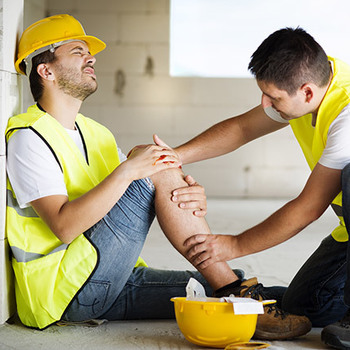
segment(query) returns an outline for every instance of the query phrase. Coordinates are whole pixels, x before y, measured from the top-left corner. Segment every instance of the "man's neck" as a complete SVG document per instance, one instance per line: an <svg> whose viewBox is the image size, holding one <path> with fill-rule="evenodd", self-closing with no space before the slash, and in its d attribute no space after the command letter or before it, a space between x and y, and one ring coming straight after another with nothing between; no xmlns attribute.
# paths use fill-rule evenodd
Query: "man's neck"
<svg viewBox="0 0 350 350"><path fill-rule="evenodd" d="M46 97L41 98L38 102L44 111L49 114L59 122L67 129L75 129L75 120L77 115L80 109L82 101L76 99L69 96L64 96L66 97L54 99Z"/></svg>

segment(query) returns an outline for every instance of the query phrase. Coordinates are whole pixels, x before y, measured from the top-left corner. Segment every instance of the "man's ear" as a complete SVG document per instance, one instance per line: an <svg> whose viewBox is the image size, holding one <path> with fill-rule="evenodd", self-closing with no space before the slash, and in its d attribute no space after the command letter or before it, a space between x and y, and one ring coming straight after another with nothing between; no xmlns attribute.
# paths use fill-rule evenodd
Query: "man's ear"
<svg viewBox="0 0 350 350"><path fill-rule="evenodd" d="M37 66L37 72L43 79L50 80L54 80L54 75L50 68L47 64L43 63Z"/></svg>
<svg viewBox="0 0 350 350"><path fill-rule="evenodd" d="M314 96L314 93L313 88L310 84L306 83L301 88L303 93L305 97L305 101L306 103L310 103Z"/></svg>

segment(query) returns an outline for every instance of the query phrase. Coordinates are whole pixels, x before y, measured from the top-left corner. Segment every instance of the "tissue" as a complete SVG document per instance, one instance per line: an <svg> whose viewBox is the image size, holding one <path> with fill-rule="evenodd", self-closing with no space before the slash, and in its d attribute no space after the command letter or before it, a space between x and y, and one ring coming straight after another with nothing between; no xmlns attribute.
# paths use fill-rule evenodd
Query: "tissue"
<svg viewBox="0 0 350 350"><path fill-rule="evenodd" d="M217 298L208 297L206 296L204 287L194 278L190 278L190 279L186 287L186 300L196 301L217 302L223 302L232 303L233 307L234 313L238 315L247 314L264 314L263 303L254 299L248 298L242 298L231 295L229 297Z"/></svg>
<svg viewBox="0 0 350 350"><path fill-rule="evenodd" d="M186 287L186 299L189 300L206 301L207 297L206 296L204 287L202 286L200 282L193 278L190 278L190 279Z"/></svg>

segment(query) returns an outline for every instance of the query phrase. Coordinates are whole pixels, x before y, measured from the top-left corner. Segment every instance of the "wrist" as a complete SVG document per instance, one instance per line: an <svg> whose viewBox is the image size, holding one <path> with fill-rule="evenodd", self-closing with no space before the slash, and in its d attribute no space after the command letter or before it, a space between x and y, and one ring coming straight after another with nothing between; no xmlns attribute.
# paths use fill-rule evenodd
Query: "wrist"
<svg viewBox="0 0 350 350"><path fill-rule="evenodd" d="M128 160L126 160L120 164L114 171L121 181L124 181L129 184L133 181L135 180L133 173L128 165Z"/></svg>
<svg viewBox="0 0 350 350"><path fill-rule="evenodd" d="M183 148L184 147L180 146L178 147L177 147L173 149L176 153L180 160L182 164L186 164L186 158L184 153Z"/></svg>
<svg viewBox="0 0 350 350"><path fill-rule="evenodd" d="M239 234L238 236L235 235L231 235L230 238L230 250L232 258L233 259L243 256L243 254L241 250L239 236L240 238Z"/></svg>

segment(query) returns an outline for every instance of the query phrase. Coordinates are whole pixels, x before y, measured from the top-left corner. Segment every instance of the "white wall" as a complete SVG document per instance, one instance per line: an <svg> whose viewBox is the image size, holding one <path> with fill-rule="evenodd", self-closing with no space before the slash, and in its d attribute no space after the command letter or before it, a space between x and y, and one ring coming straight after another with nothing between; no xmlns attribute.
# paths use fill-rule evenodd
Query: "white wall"
<svg viewBox="0 0 350 350"><path fill-rule="evenodd" d="M45 17L46 16L47 0L24 0L23 19L23 27L24 29L33 23ZM21 79L23 88L23 109L25 110L29 105L33 104L32 96L30 92L29 81L26 76L21 75Z"/></svg>
<svg viewBox="0 0 350 350"><path fill-rule="evenodd" d="M94 35L107 42L107 48L97 55L97 72L99 84L99 90L87 99L83 106L82 112L105 124L112 130L125 153L135 144L150 143L153 132L157 133L169 144L175 146L187 140L218 121L246 110L258 104L260 100L260 93L253 79L174 78L169 76L169 0L48 0L49 14L70 13L80 20L88 34ZM185 171L194 175L197 180L204 185L208 196L269 197L288 197L296 195L304 185L308 172L306 164L288 128L244 147L234 154L184 167ZM126 84L122 95L116 93L116 72L121 69L125 74ZM145 73L147 57L151 57L154 64L154 73L151 77Z"/></svg>

